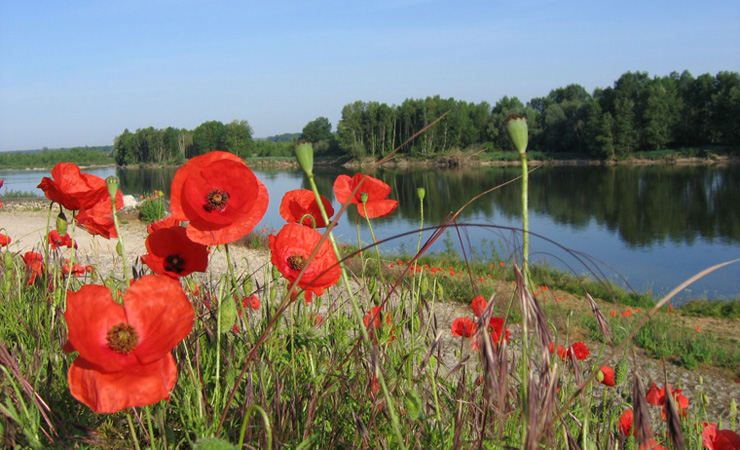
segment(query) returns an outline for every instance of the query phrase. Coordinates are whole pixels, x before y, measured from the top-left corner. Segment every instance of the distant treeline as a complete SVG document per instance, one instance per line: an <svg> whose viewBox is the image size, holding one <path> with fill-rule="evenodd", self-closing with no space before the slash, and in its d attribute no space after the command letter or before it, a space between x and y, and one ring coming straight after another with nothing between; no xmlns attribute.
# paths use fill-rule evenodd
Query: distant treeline
<svg viewBox="0 0 740 450"><path fill-rule="evenodd" d="M715 76L705 74L696 78L685 71L661 77L651 77L645 72L627 72L616 81L613 87L598 88L590 95L582 85L574 84L552 90L546 97L535 98L524 104L518 98L505 96L492 106L488 102L472 103L438 96L406 100L400 105L360 101L345 105L335 134L327 118L320 117L308 123L301 133L280 135L271 139L253 140L251 126L244 120L224 124L217 121L206 122L191 130L173 128L126 130L115 139L113 155L118 164L161 162L179 163L185 159L217 149L243 156L292 156L293 143L300 137L316 143L317 153L359 158L384 156L443 114L448 113L440 122L400 151L406 155L442 155L450 151L470 149L492 151L509 150L509 144L501 124L509 114L515 113L527 116L530 130L530 149L547 153L568 152L603 158L621 158L637 151L710 146L740 147L740 75L736 72L720 72Z"/></svg>
<svg viewBox="0 0 740 450"><path fill-rule="evenodd" d="M53 150L45 149L29 151L7 152L0 153L0 168L7 169L24 169L29 168L42 167L46 168L55 166L58 162L72 162L81 166L106 165L112 165L114 161L110 154L113 149L113 146L100 146L98 147L86 147L82 148L78 147L70 149L59 149Z"/></svg>

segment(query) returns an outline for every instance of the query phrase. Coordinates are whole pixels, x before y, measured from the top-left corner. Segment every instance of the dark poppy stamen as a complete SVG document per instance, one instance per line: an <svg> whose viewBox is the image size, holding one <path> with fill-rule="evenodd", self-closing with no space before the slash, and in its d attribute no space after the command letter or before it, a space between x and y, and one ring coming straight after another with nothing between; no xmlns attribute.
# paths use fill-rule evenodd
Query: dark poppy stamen
<svg viewBox="0 0 740 450"><path fill-rule="evenodd" d="M287 261L288 263L293 270L301 270L305 267L307 260L303 257L299 255L293 255L289 257L288 256Z"/></svg>
<svg viewBox="0 0 740 450"><path fill-rule="evenodd" d="M110 348L119 353L124 354L129 354L135 349L138 343L138 335L134 327L127 323L122 322L114 326L107 334L106 339Z"/></svg>
<svg viewBox="0 0 740 450"><path fill-rule="evenodd" d="M185 269L185 260L178 255L174 254L167 256L164 267L166 271L173 272L178 274L182 273Z"/></svg>
<svg viewBox="0 0 740 450"><path fill-rule="evenodd" d="M206 205L203 206L206 211L223 211L227 204L229 199L229 195L226 191L219 189L215 189L207 194L206 199Z"/></svg>

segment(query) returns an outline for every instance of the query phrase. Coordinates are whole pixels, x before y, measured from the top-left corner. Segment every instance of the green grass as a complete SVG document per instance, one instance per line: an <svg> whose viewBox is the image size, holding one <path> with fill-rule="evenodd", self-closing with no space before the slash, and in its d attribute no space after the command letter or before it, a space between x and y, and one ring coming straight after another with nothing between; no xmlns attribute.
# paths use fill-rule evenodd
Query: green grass
<svg viewBox="0 0 740 450"><path fill-rule="evenodd" d="M730 319L740 319L740 299L721 301L699 300L694 300L680 306L677 310L680 314L691 317L710 317Z"/></svg>

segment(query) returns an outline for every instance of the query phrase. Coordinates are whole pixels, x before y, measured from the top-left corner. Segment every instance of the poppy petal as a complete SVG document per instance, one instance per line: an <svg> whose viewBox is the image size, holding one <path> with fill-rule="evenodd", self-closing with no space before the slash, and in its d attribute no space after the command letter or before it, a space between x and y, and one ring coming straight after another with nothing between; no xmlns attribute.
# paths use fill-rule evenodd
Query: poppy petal
<svg viewBox="0 0 740 450"><path fill-rule="evenodd" d="M169 399L169 393L175 385L177 378L177 369L173 356L168 352L162 358L154 361L150 364L133 366L124 371L108 373L100 372L95 365L80 357L76 358L68 371L68 381L71 393L74 397L97 413L113 413L129 407L144 406L163 400Z"/></svg>

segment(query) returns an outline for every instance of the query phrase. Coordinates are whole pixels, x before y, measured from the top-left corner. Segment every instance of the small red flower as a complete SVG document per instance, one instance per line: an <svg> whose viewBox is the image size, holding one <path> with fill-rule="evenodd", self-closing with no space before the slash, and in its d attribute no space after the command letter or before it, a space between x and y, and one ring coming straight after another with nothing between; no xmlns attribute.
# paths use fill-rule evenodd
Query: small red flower
<svg viewBox="0 0 740 450"><path fill-rule="evenodd" d="M587 358L590 354L590 353L586 345L581 342L574 342L567 351L567 355L569 358L572 354L575 358L579 360L583 360Z"/></svg>
<svg viewBox="0 0 740 450"><path fill-rule="evenodd" d="M30 275L29 276L28 284L32 284L36 280L37 276L42 276L44 271L43 257L40 253L29 251L24 254L22 258Z"/></svg>
<svg viewBox="0 0 740 450"><path fill-rule="evenodd" d="M633 427L633 410L628 409L623 412L618 421L618 428L623 436L628 436L632 433Z"/></svg>
<svg viewBox="0 0 740 450"><path fill-rule="evenodd" d="M169 228L180 225L180 220L178 220L171 215L169 215L157 221L151 223L147 226L147 230L148 234L152 234L155 231L162 228Z"/></svg>
<svg viewBox="0 0 740 450"><path fill-rule="evenodd" d="M259 298L254 294L251 295L242 299L242 305L243 309L248 307L252 309L257 310L260 308L261 304Z"/></svg>
<svg viewBox="0 0 740 450"><path fill-rule="evenodd" d="M11 243L11 239L8 235L0 233L0 247L4 247L10 244Z"/></svg>
<svg viewBox="0 0 740 450"><path fill-rule="evenodd" d="M388 326L392 326L390 314L382 311L380 307L372 307L370 312L364 316L363 320L365 325L365 327L369 327L371 322L372 322L374 328L377 330L381 328L384 321Z"/></svg>
<svg viewBox="0 0 740 450"><path fill-rule="evenodd" d="M134 282L123 297L123 305L114 302L109 288L98 285L85 285L77 292L69 292L64 316L68 327L68 344L64 348L80 352L67 373L70 391L74 397L98 413L112 413L130 407L147 405L167 398L177 379L177 368L170 351L191 332L193 321L193 309L178 282L167 277L148 275Z"/></svg>
<svg viewBox="0 0 740 450"><path fill-rule="evenodd" d="M475 297L472 301L471 305L473 313L476 317L480 317L482 315L488 304L484 297L479 295Z"/></svg>
<svg viewBox="0 0 740 450"><path fill-rule="evenodd" d="M704 448L710 450L740 450L740 435L729 429L721 430L714 424L703 422L702 443Z"/></svg>
<svg viewBox="0 0 740 450"><path fill-rule="evenodd" d="M343 204L349 201L357 205L358 212L361 216L370 218L385 217L389 215L396 209L398 202L387 198L391 191L391 187L382 181L372 177L358 173L351 178L346 175L339 175L335 181L333 189L337 201ZM358 185L359 189L353 194L353 192ZM363 197L365 200L363 207Z"/></svg>
<svg viewBox="0 0 740 450"><path fill-rule="evenodd" d="M616 386L615 377L615 370L608 366L603 366L599 369L602 375L598 375L597 378L599 382L607 386Z"/></svg>
<svg viewBox="0 0 740 450"><path fill-rule="evenodd" d="M304 295L306 302L310 302L313 294L319 296L323 294L324 289L333 286L338 282L341 272L337 259L328 240L324 240L313 259L309 261L310 257L321 239L321 234L315 230L298 224L286 224L278 234L268 236L272 264L277 267L278 271L291 283L295 282L299 273L306 268L297 285L305 291Z"/></svg>
<svg viewBox="0 0 740 450"><path fill-rule="evenodd" d="M192 158L177 171L172 181L170 207L175 219L190 222L187 228L187 233L191 240L206 245L218 245L233 242L249 233L261 220L267 209L269 197L266 187L262 183L239 157L227 152L214 151Z"/></svg>
<svg viewBox="0 0 740 450"><path fill-rule="evenodd" d="M664 447L657 441L653 439L650 439L646 442L645 442L639 446L638 450L669 450Z"/></svg>
<svg viewBox="0 0 740 450"><path fill-rule="evenodd" d="M489 321L488 330L491 334L492 340L495 345L501 342L502 335L507 343L509 341L511 335L510 330L503 328L504 324L504 319L499 317L492 317Z"/></svg>
<svg viewBox="0 0 740 450"><path fill-rule="evenodd" d="M665 398L666 392L666 385L658 390L656 383L653 383L648 390L646 397L647 402L654 405L663 405L662 416L665 420L666 416ZM676 404L680 414L686 417L687 413L685 410L690 405L687 397L683 395L681 389L674 389L669 385L667 385L668 390L673 396L676 401Z"/></svg>
<svg viewBox="0 0 740 450"><path fill-rule="evenodd" d="M154 272L161 275L166 275L174 278L186 276L194 272L205 272L208 265L208 250L207 246L194 242L188 237L186 229L178 225L168 228L160 228L149 235L145 242L148 254L142 256L141 260Z"/></svg>
<svg viewBox="0 0 740 450"><path fill-rule="evenodd" d="M79 277L85 275L86 271L86 268L76 263L72 264L71 270L69 264L70 260L67 258L64 263L62 267L62 271L64 275L68 275L71 273L72 276Z"/></svg>
<svg viewBox="0 0 740 450"><path fill-rule="evenodd" d="M564 362L567 356L567 350L562 346L554 342L550 342L552 343L548 344L548 348L551 354L553 354L557 352L557 355L561 358Z"/></svg>
<svg viewBox="0 0 740 450"><path fill-rule="evenodd" d="M469 318L463 317L459 317L454 320L451 326L451 331L453 336L460 337L464 337L469 338L473 336L476 330L477 326L477 322Z"/></svg>
<svg viewBox="0 0 740 450"><path fill-rule="evenodd" d="M322 228L328 225L323 219L319 206L312 191L304 189L290 190L283 197L280 206L279 212L281 217L288 223L299 223L305 226L316 228ZM330 218L335 213L330 201L321 196L321 200L327 215Z"/></svg>
<svg viewBox="0 0 740 450"><path fill-rule="evenodd" d="M49 232L48 238L52 249L56 249L62 246L66 246L69 248L77 248L77 244L72 240L68 233L63 236L60 235L58 231L55 229Z"/></svg>

